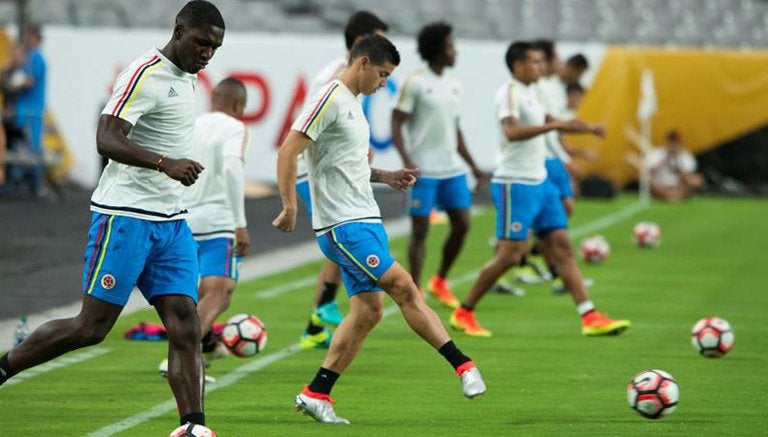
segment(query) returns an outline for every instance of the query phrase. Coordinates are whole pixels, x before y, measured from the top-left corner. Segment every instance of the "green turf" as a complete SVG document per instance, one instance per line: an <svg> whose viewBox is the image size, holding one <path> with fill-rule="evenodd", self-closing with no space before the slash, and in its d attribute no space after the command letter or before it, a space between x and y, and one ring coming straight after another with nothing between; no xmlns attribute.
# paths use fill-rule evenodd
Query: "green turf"
<svg viewBox="0 0 768 437"><path fill-rule="evenodd" d="M617 338L583 338L579 332L579 320L568 296L553 296L545 286L528 286L526 298L490 294L477 309L478 319L495 334L492 339L471 339L456 333L455 342L480 365L489 387L488 395L473 401L465 400L448 364L409 330L397 312L383 320L368 340L361 353L333 390L338 413L354 422L348 427L320 425L292 411L292 397L310 380L322 360L323 351L299 352L242 377L238 382L211 392L206 399L208 424L223 437L322 435L418 436L423 435L621 435L764 435L768 426L768 316L764 251L768 241L764 227L768 209L766 201L701 198L679 205L657 204L599 231L612 245L612 257L602 266L583 266L584 274L597 280L591 295L600 310L632 320L632 328ZM122 319L103 346L109 353L39 375L0 390L0 435L82 436L169 401L171 391L155 370L166 346L162 343L126 342L120 333L139 320L156 321L154 314L145 311ZM259 291L316 274L318 262L291 271L241 284L228 314L253 311L269 326L268 349L253 360L229 358L215 362L210 372L221 379L238 368L275 353L295 342L309 312L312 290L303 287L269 299L259 298ZM624 389L631 376L646 368L662 368L677 378L682 393L678 411L661 421L646 421L628 408ZM703 359L690 347L689 332L696 319L713 314L730 320L737 338L732 353L721 359ZM490 255L488 240L494 228L492 210L476 216L466 248L451 275L456 278L476 272ZM629 197L610 202L581 201L571 227L576 230L635 201ZM656 221L663 229L663 243L658 249L640 250L629 241L633 223L642 220ZM165 436L176 425L176 413L172 410L116 435L125 436ZM434 269L445 226L432 228L426 273ZM393 251L403 261L405 239L394 240ZM454 285L457 296L466 295L472 279ZM443 321L450 311L433 304Z"/></svg>

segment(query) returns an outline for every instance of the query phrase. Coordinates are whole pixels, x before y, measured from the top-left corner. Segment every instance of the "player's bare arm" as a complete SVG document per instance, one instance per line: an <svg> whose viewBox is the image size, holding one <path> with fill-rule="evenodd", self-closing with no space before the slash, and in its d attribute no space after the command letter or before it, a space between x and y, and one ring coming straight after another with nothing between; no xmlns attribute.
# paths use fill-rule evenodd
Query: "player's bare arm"
<svg viewBox="0 0 768 437"><path fill-rule="evenodd" d="M413 162L406 148L402 132L403 125L410 121L411 115L407 113L394 108L392 115L392 140L401 158L405 168L416 168L416 166Z"/></svg>
<svg viewBox="0 0 768 437"><path fill-rule="evenodd" d="M535 126L521 124L519 120L515 117L509 116L501 120L501 124L503 129L504 134L509 141L517 141L529 139L556 129L560 129L559 124L554 122L549 122L543 125Z"/></svg>
<svg viewBox="0 0 768 437"><path fill-rule="evenodd" d="M193 185L204 168L199 162L187 159L172 159L141 147L130 141L127 136L133 126L129 122L107 114L100 116L97 132L97 149L99 154L113 160L127 165L158 170L164 173L171 178L180 182L186 186Z"/></svg>
<svg viewBox="0 0 768 437"><path fill-rule="evenodd" d="M371 174L370 181L375 182L384 183L399 191L405 191L416 183L417 179L418 169L412 169L408 168L395 171L389 171L375 168L371 168Z"/></svg>
<svg viewBox="0 0 768 437"><path fill-rule="evenodd" d="M312 139L300 132L291 129L278 152L277 167L277 177L279 193L281 198L282 206L282 210L272 223L275 227L284 232L291 232L295 229L297 210L297 204L295 187L297 175L297 160L299 155L313 143Z"/></svg>
<svg viewBox="0 0 768 437"><path fill-rule="evenodd" d="M603 126L599 125L591 125L577 118L566 120L562 120L554 117L548 114L547 117L547 123L558 125L557 129L561 132L570 133L585 133L592 134L601 138L605 136L605 131Z"/></svg>
<svg viewBox="0 0 768 437"><path fill-rule="evenodd" d="M469 166L475 178L480 185L485 184L489 179L488 175L477 166L466 145L462 131L457 122L457 151L462 158Z"/></svg>

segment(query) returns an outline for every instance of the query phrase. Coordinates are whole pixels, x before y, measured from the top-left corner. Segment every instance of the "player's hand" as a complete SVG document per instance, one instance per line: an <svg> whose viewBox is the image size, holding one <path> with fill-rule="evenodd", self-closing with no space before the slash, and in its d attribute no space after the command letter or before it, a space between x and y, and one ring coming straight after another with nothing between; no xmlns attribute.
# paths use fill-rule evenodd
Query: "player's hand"
<svg viewBox="0 0 768 437"><path fill-rule="evenodd" d="M384 179L381 181L386 183L393 188L400 191L405 191L416 183L417 179L418 169L412 168L407 168L395 171L391 171L384 174Z"/></svg>
<svg viewBox="0 0 768 437"><path fill-rule="evenodd" d="M606 134L606 131L603 125L592 125L591 128L591 133L596 136L600 138L605 138Z"/></svg>
<svg viewBox="0 0 768 437"><path fill-rule="evenodd" d="M477 182L477 186L480 187L485 185L489 182L490 178L489 174L484 172L477 167L473 167L472 169L473 175L475 178Z"/></svg>
<svg viewBox="0 0 768 437"><path fill-rule="evenodd" d="M292 232L295 228L297 213L296 208L292 209L284 207L283 208L279 215L272 221L272 225L281 231L286 232Z"/></svg>
<svg viewBox="0 0 768 437"><path fill-rule="evenodd" d="M240 228L235 228L235 238L237 250L237 256L243 257L247 255L249 251L250 247L250 238L246 227Z"/></svg>
<svg viewBox="0 0 768 437"><path fill-rule="evenodd" d="M577 119L570 119L572 120L562 121L558 123L558 129L565 132L576 133L587 133L591 132L591 127L582 121Z"/></svg>
<svg viewBox="0 0 768 437"><path fill-rule="evenodd" d="M184 186L192 186L198 178L200 173L205 169L199 162L187 159L179 159L165 158L161 165L160 170L174 180L180 181Z"/></svg>

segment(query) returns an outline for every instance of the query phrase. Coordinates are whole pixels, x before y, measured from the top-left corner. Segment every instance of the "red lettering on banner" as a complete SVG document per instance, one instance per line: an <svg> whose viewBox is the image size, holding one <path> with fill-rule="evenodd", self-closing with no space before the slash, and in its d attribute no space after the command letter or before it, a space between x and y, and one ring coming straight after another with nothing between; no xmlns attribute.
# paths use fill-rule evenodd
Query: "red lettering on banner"
<svg viewBox="0 0 768 437"><path fill-rule="evenodd" d="M213 83L208 73L204 71L200 71L197 75L198 82L202 85L206 92L208 96L212 96L213 87Z"/></svg>
<svg viewBox="0 0 768 437"><path fill-rule="evenodd" d="M279 148L287 135L293 122L299 114L307 94L307 88L305 78L300 76L294 89L293 95L289 104L282 124L275 142L275 147Z"/></svg>
<svg viewBox="0 0 768 437"><path fill-rule="evenodd" d="M266 116L270 108L271 102L271 93L266 80L263 76L257 73L233 72L228 76L242 81L247 88L250 86L256 88L261 95L261 106L251 112L244 113L242 119L246 124L258 122Z"/></svg>

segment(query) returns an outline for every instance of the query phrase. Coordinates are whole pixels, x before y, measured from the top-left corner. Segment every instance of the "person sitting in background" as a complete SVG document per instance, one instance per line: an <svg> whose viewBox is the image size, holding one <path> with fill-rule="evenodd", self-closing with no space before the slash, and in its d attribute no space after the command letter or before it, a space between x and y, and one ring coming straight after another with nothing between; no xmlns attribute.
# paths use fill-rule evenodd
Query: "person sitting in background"
<svg viewBox="0 0 768 437"><path fill-rule="evenodd" d="M695 172L697 165L696 160L692 153L683 148L681 133L675 129L667 133L667 147L652 149L645 158L650 171L651 180L650 189L653 197L665 201L679 201L689 198L703 185L704 180L701 174Z"/></svg>

